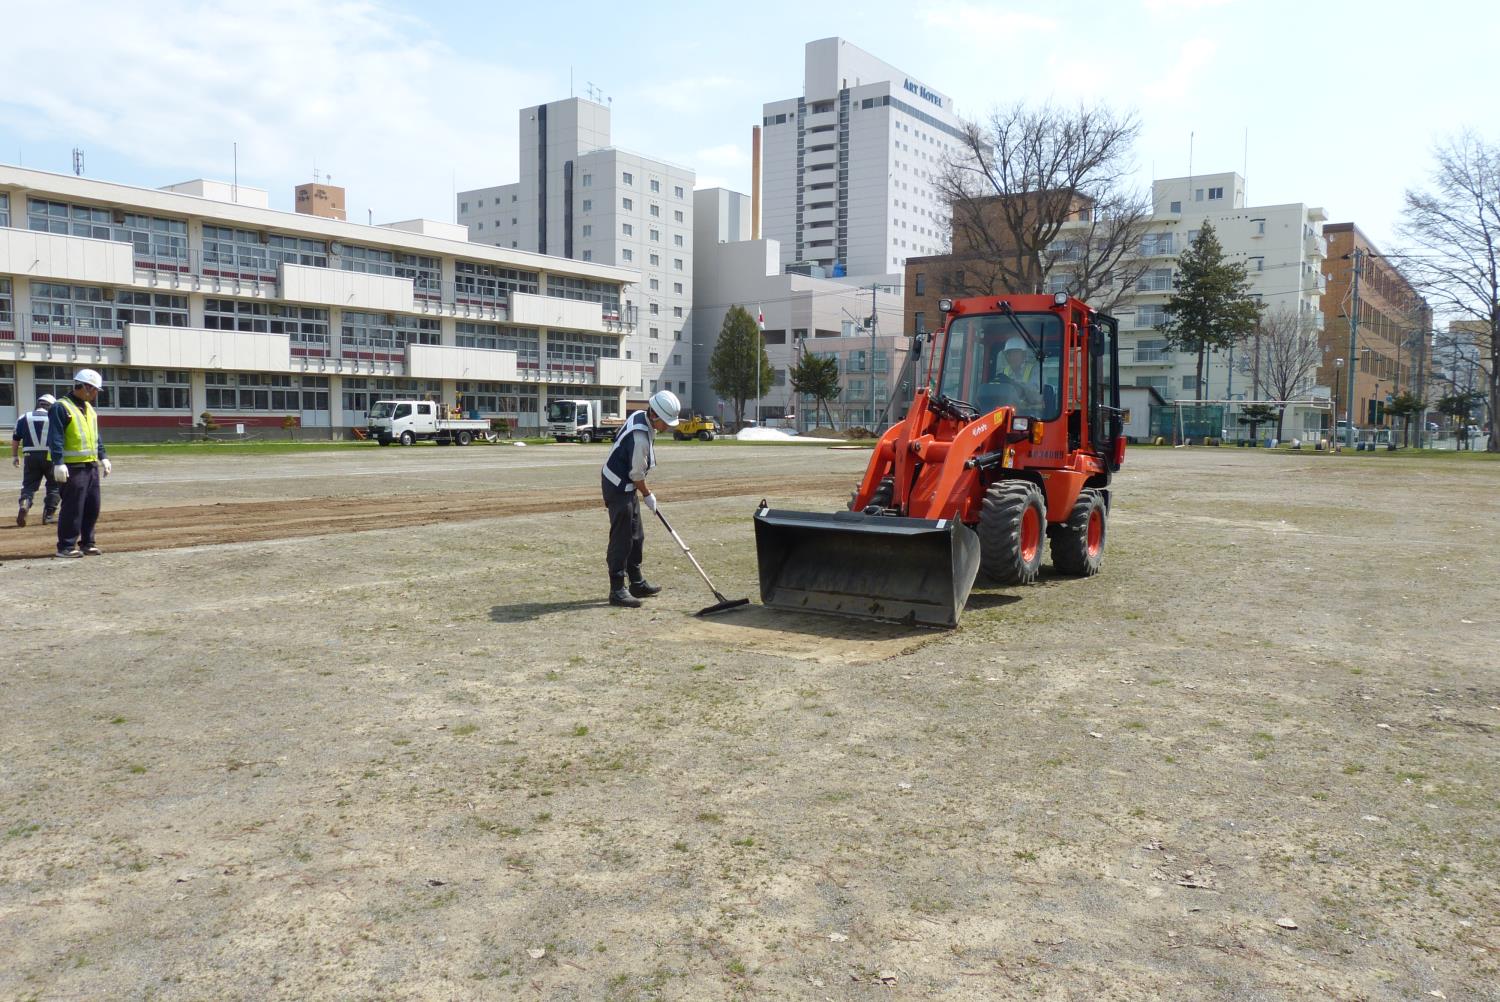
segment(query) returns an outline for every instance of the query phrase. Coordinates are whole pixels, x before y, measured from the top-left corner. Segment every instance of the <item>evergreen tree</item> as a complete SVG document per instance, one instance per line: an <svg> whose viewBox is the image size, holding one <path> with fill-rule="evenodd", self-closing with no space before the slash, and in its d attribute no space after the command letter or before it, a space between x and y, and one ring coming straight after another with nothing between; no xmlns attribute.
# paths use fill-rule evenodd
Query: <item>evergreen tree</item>
<svg viewBox="0 0 1500 1002"><path fill-rule="evenodd" d="M732 402L737 426L743 426L746 401L755 398L757 391L762 395L772 387L775 373L770 363L757 322L743 307L733 306L726 314L719 337L709 361L708 372L711 385L719 397Z"/></svg>
<svg viewBox="0 0 1500 1002"><path fill-rule="evenodd" d="M1249 295L1246 269L1243 264L1225 262L1222 248L1210 224L1205 222L1193 244L1179 256L1176 291L1166 304L1167 320L1158 326L1172 350L1196 352L1196 399L1203 399L1203 375L1207 351L1225 349L1244 340L1258 326L1261 305Z"/></svg>
<svg viewBox="0 0 1500 1002"><path fill-rule="evenodd" d="M804 353L802 358L789 374L790 381L795 392L812 397L815 403L815 422L819 411L828 413L829 427L834 427L831 411L827 406L828 402L837 398L841 392L839 381L840 374L837 359L831 356L825 357Z"/></svg>

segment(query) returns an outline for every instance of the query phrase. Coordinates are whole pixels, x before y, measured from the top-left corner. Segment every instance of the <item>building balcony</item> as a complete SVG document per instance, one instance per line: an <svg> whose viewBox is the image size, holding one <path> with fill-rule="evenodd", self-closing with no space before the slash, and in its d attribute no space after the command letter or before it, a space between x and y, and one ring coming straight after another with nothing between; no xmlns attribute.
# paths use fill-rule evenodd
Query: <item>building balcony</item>
<svg viewBox="0 0 1500 1002"><path fill-rule="evenodd" d="M1176 358L1175 353L1168 350L1150 349L1135 349L1122 347L1120 351L1120 365L1125 366L1144 366L1167 367L1175 366Z"/></svg>
<svg viewBox="0 0 1500 1002"><path fill-rule="evenodd" d="M124 333L125 364L146 368L195 369L207 370L285 372L292 369L290 336L283 334L255 333L198 328L127 324Z"/></svg>
<svg viewBox="0 0 1500 1002"><path fill-rule="evenodd" d="M414 378L515 382L518 378L517 354L513 351L419 344L407 344L405 350L405 374Z"/></svg>
<svg viewBox="0 0 1500 1002"><path fill-rule="evenodd" d="M289 301L365 311L410 313L414 311L414 287L411 279L282 262L279 266L278 277L282 298Z"/></svg>
<svg viewBox="0 0 1500 1002"><path fill-rule="evenodd" d="M804 167L808 170L831 168L837 164L838 155L835 149L808 150L804 152L803 161Z"/></svg>
<svg viewBox="0 0 1500 1002"><path fill-rule="evenodd" d="M122 321L96 323L91 321L71 321L21 316L17 319L8 313L0 315L0 358L38 362L89 362L108 365L123 364L127 325Z"/></svg>
<svg viewBox="0 0 1500 1002"><path fill-rule="evenodd" d="M128 243L10 228L0 228L0 274L7 273L34 279L94 284L133 285L135 276L132 248Z"/></svg>
<svg viewBox="0 0 1500 1002"><path fill-rule="evenodd" d="M838 123L838 113L835 109L830 111L815 113L808 113L804 115L803 124L807 131L835 128Z"/></svg>
<svg viewBox="0 0 1500 1002"><path fill-rule="evenodd" d="M1327 239L1320 235L1305 235L1304 240L1304 256L1321 259L1327 256Z"/></svg>
<svg viewBox="0 0 1500 1002"><path fill-rule="evenodd" d="M639 386L642 377L640 361L601 357L596 360L596 385L632 388Z"/></svg>
<svg viewBox="0 0 1500 1002"><path fill-rule="evenodd" d="M837 222L837 206L831 205L815 208L803 208L803 226L809 226L820 223L829 224Z"/></svg>
<svg viewBox="0 0 1500 1002"><path fill-rule="evenodd" d="M623 333L623 325L617 317L610 327L606 327L601 303L513 292L510 297L511 322L517 325L564 331L577 331L593 333Z"/></svg>

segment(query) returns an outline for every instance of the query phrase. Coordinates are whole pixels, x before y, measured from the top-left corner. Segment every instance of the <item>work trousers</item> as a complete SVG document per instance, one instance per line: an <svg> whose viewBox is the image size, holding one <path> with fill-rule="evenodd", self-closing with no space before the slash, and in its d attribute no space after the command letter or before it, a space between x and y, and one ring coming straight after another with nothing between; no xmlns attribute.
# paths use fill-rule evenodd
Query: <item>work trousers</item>
<svg viewBox="0 0 1500 1002"><path fill-rule="evenodd" d="M32 506L34 495L41 484L45 480L44 511L48 513L56 511L60 502L60 487L53 478L51 465L45 452L24 453L23 462L23 479L19 499L19 507L28 509Z"/></svg>
<svg viewBox="0 0 1500 1002"><path fill-rule="evenodd" d="M58 524L58 551L66 551L78 546L94 545L95 540L95 527L101 510L100 469L97 463L70 464L68 481L61 485L62 503Z"/></svg>
<svg viewBox="0 0 1500 1002"><path fill-rule="evenodd" d="M610 521L610 528L607 552L607 564L612 587L617 587L628 577L632 582L641 580L644 534L637 491L624 492L611 492L604 495Z"/></svg>

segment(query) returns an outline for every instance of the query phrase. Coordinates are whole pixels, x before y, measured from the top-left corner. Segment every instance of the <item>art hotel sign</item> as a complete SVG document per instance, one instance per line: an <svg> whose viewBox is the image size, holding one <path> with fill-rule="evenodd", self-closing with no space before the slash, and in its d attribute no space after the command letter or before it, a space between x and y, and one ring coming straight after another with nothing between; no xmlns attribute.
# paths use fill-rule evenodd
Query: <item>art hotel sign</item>
<svg viewBox="0 0 1500 1002"><path fill-rule="evenodd" d="M943 107L943 100L941 96L935 92L929 90L924 86L907 79L903 82L905 90L918 96L923 99L932 103L939 107Z"/></svg>

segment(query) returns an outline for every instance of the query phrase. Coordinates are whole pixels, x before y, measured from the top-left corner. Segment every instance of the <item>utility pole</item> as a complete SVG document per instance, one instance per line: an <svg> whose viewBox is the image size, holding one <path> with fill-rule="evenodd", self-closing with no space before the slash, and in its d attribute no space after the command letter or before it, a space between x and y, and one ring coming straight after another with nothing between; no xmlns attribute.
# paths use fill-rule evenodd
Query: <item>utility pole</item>
<svg viewBox="0 0 1500 1002"><path fill-rule="evenodd" d="M1424 401L1418 416L1419 431L1418 440L1419 449L1426 448L1426 428L1427 424L1426 415L1427 411L1424 394L1425 390L1425 349L1429 334L1426 330L1417 331L1418 342L1416 347L1417 359L1416 363L1417 367L1415 381L1416 388L1415 393L1417 398Z"/></svg>
<svg viewBox="0 0 1500 1002"><path fill-rule="evenodd" d="M1359 284L1363 252L1357 247L1347 256L1353 260L1352 302L1349 337L1349 351L1350 375L1347 393L1347 407L1346 416L1349 424L1351 445L1355 436L1354 430L1356 426L1354 415L1356 376L1358 367L1357 339L1359 308Z"/></svg>
<svg viewBox="0 0 1500 1002"><path fill-rule="evenodd" d="M870 328L871 345L869 369L870 389L869 397L870 403L870 421L872 425L876 424L875 411L875 371L877 314L876 299L878 286L872 282L871 290L872 300L872 305L869 324ZM880 429L873 427L870 429L878 436Z"/></svg>

